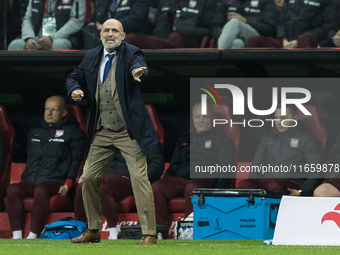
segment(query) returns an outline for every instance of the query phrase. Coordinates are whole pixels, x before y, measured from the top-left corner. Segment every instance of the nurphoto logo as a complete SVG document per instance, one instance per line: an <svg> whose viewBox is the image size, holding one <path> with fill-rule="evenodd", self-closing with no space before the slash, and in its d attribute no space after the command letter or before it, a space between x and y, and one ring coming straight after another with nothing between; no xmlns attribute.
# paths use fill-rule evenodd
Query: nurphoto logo
<svg viewBox="0 0 340 255"><path fill-rule="evenodd" d="M311 99L311 94L309 90L301 87L280 87L281 96L280 98L281 104L278 106L278 87L272 87L271 100L272 104L270 108L262 110L254 108L253 87L247 87L247 102L248 110L253 114L257 116L267 116L275 112L278 107L282 109L282 114L286 115L286 105L293 104L305 115L313 115L302 105ZM217 90L223 93L227 90L232 94L232 103L233 115L245 115L245 97L243 92L238 86L231 84L215 84L212 86L202 82L195 82L201 86L197 88L204 92L201 96L201 111L202 115L207 115L207 96L209 95L215 105L223 105L220 95ZM262 127L266 121L270 121L273 128L274 122L279 120L277 119L250 119L246 122L245 118L242 122L236 122L232 120L220 119L214 119L213 124L214 127L219 124L223 125L229 123L231 125L241 125L246 126L247 123L249 127ZM294 127L297 125L297 121L293 119L285 119L280 123L285 127ZM303 98L288 98L288 93L302 94ZM291 121L295 123L289 125L286 123L291 123ZM266 98L266 100L270 100L270 98Z"/></svg>

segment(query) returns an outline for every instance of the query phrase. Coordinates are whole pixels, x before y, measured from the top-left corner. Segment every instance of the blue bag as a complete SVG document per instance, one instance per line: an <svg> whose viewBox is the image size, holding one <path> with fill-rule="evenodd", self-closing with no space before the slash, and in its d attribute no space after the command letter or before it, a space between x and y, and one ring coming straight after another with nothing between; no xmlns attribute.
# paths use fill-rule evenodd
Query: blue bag
<svg viewBox="0 0 340 255"><path fill-rule="evenodd" d="M81 221L75 220L71 217L68 217L52 223L48 224L44 226L44 229L40 235L41 239L71 239L80 236L87 228L87 224Z"/></svg>

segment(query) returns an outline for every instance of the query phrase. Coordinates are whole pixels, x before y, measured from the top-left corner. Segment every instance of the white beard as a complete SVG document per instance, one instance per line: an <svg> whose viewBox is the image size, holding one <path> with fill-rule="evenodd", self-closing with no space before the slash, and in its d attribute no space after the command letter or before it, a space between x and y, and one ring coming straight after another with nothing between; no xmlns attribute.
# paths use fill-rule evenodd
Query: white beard
<svg viewBox="0 0 340 255"><path fill-rule="evenodd" d="M115 39L115 42L112 44L108 44L104 41L107 39L102 39L102 43L106 50L107 49L113 51L113 50L121 45L122 41L122 37L120 35L120 39Z"/></svg>

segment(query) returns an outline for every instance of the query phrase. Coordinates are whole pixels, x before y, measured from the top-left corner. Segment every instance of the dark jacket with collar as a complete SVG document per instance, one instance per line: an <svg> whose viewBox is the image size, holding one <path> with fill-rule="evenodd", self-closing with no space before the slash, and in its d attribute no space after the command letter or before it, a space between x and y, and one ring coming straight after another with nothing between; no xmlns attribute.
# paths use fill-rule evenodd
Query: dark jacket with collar
<svg viewBox="0 0 340 255"><path fill-rule="evenodd" d="M76 179L79 167L84 155L84 135L78 124L74 118L70 116L65 116L61 123L50 126L44 121L41 122L40 126L32 129L28 134L27 149L27 161L25 169L21 177L21 181L30 181L37 184L45 182L56 182L63 186L67 179L75 180Z"/></svg>
<svg viewBox="0 0 340 255"><path fill-rule="evenodd" d="M333 164L331 171L328 176L328 177L332 179L335 178L339 178L340 176L339 165L340 167L340 134L339 132L330 151L328 156L327 163L329 164Z"/></svg>
<svg viewBox="0 0 340 255"><path fill-rule="evenodd" d="M145 33L148 28L148 18L149 8L148 1L142 0L121 0L118 7L117 7L113 17L121 22L126 33ZM94 20L100 22L102 25L108 18L107 14L109 7L112 1L110 0L97 0L96 10L96 14Z"/></svg>
<svg viewBox="0 0 340 255"><path fill-rule="evenodd" d="M327 30L328 24L327 20L332 10L332 0L287 0L283 5L277 25L277 33L276 37L279 39L286 38L290 41L292 40L296 40L299 35L305 34L319 39L320 40L327 38Z"/></svg>
<svg viewBox="0 0 340 255"><path fill-rule="evenodd" d="M127 124L128 131L137 142L144 152L159 142L158 138L143 101L138 82L133 79L132 72L133 70L140 67L147 67L143 52L139 48L124 42L115 50L118 58L116 70L116 86L123 114ZM87 140L86 151L87 153L91 143L94 130L97 121L96 116L97 103L95 99L97 84L98 69L100 68L100 61L103 54L103 46L99 46L87 52L83 60L66 79L66 88L70 98L73 91L79 89L83 90L87 99ZM145 69L142 78L147 75L149 69Z"/></svg>
<svg viewBox="0 0 340 255"><path fill-rule="evenodd" d="M228 16L230 12L234 12L239 14L246 18L247 20L246 24L250 25L253 28L262 36L275 36L275 29L277 21L277 14L275 2L271 0L222 0L218 8L217 17L217 28L214 32L214 37L218 38L221 33L223 27L228 21Z"/></svg>
<svg viewBox="0 0 340 255"><path fill-rule="evenodd" d="M332 0L331 2L332 3L327 6L327 10L325 12L327 13L323 26L327 34L326 37L325 41L328 41L327 45L323 47L336 47L334 44L332 37L340 30L340 1L336 0ZM324 46L320 44L321 48L322 47Z"/></svg>
<svg viewBox="0 0 340 255"><path fill-rule="evenodd" d="M212 34L212 29L215 25L216 20L215 20L217 4L217 0L186 0L182 2L180 11L177 15L173 27L173 31L179 32L194 38L199 44L204 37Z"/></svg>
<svg viewBox="0 0 340 255"><path fill-rule="evenodd" d="M198 166L214 166L217 164L221 166L235 165L235 147L233 141L225 134L215 128L212 128L207 131L198 135L195 130L183 134L180 138L176 145L176 147L171 159L169 167L165 173L164 177L171 176L187 179L192 179L190 176L190 171L195 169L189 169ZM229 179L218 179L217 184L217 188L228 188Z"/></svg>
<svg viewBox="0 0 340 255"><path fill-rule="evenodd" d="M287 166L294 170L294 165L298 171L300 165L304 166L305 165L309 166L312 164L322 164L322 158L319 146L317 140L312 136L306 133L301 122L295 127L290 128L285 135L281 133L274 127L270 129L269 133L262 138L259 145L252 164L252 167L257 166L281 166ZM300 175L299 171L294 174L292 169L291 173L267 174L264 175L256 173L250 173L249 177L274 178L278 177L283 178L295 179L302 182L300 188L302 191L302 195L306 195L308 196L312 195L314 190L322 181L321 179L309 178L294 178L297 177L305 177L305 174Z"/></svg>

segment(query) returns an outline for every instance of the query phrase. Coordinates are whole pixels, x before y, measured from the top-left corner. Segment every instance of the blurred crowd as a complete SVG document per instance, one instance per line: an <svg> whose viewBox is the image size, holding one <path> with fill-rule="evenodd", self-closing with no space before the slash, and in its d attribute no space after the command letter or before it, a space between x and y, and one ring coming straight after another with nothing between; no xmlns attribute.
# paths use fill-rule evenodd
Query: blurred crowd
<svg viewBox="0 0 340 255"><path fill-rule="evenodd" d="M101 45L99 34L106 19L115 18L122 23L127 35L124 41L144 49L195 48L219 48L223 49L232 48L301 48L334 47L340 46L340 23L339 0L47 0L43 1L23 0L2 0L0 6L0 50L47 50L88 49Z"/></svg>

